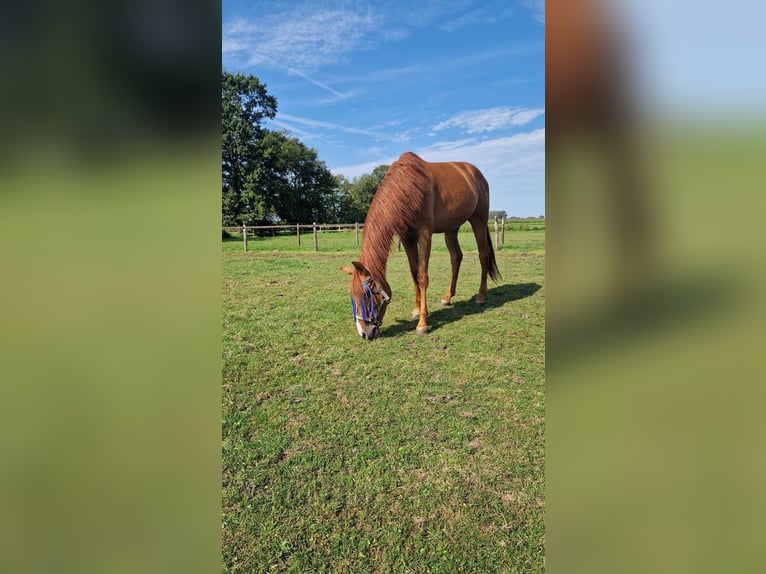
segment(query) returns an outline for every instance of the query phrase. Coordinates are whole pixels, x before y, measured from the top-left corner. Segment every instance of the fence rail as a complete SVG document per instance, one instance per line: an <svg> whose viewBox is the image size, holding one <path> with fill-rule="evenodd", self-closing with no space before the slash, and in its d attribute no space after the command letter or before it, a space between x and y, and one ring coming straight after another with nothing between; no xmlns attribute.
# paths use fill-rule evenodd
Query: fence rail
<svg viewBox="0 0 766 574"><path fill-rule="evenodd" d="M248 252L248 233L252 230L295 230L298 246L301 246L301 231L310 228L313 236L314 250L319 251L318 240L318 232L321 231L325 232L330 231L340 232L345 228L353 228L355 232L356 244L359 245L359 232L363 229L364 225L359 223L345 224L320 224L314 223L310 225L305 224L270 225L266 226L247 226L243 225L238 227L223 227L223 231L234 231L242 233L244 251Z"/></svg>
<svg viewBox="0 0 766 574"><path fill-rule="evenodd" d="M319 251L318 240L318 232L340 232L346 229L354 229L357 247L360 243L359 236L364 227L364 223L338 224L296 224L243 226L225 226L221 228L225 231L232 231L242 233L244 251L248 252L248 233L257 230L294 230L297 237L297 244L301 247L301 232L308 233L308 229L311 229L315 251ZM505 243L505 231L507 226L511 229L514 224L525 225L545 225L545 219L509 219L503 218L499 220L496 216L490 224L494 224L494 241L496 249L500 249L500 245ZM400 241L396 249L401 250Z"/></svg>
<svg viewBox="0 0 766 574"><path fill-rule="evenodd" d="M280 225L246 226L246 230L268 230L306 228L311 228L315 225L319 231L340 231L344 228L355 228L357 225L361 230L364 225L363 223L353 224L333 224L290 224ZM224 230L241 232L244 226L229 226L227 227L223 227Z"/></svg>

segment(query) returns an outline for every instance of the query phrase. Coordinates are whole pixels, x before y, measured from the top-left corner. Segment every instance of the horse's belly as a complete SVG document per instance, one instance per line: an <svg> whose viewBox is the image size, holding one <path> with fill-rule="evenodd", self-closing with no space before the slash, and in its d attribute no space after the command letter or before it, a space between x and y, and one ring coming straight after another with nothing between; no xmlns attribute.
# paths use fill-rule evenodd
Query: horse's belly
<svg viewBox="0 0 766 574"><path fill-rule="evenodd" d="M439 233L449 231L456 229L473 216L477 205L476 197L472 197L459 202L436 201L434 207L434 218L433 233Z"/></svg>
<svg viewBox="0 0 766 574"><path fill-rule="evenodd" d="M457 229L467 220L467 217L463 215L456 215L449 218L449 214L443 214L440 218L434 220L433 233L441 233Z"/></svg>

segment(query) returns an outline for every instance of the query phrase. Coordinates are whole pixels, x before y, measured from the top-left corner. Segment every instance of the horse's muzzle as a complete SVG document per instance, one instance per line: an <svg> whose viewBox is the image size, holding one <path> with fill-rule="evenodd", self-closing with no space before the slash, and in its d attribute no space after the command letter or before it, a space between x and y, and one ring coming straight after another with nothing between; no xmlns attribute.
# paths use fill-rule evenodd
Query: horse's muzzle
<svg viewBox="0 0 766 574"><path fill-rule="evenodd" d="M371 341L378 337L380 333L380 329L374 324L370 330L361 330L360 333L361 336L364 340Z"/></svg>

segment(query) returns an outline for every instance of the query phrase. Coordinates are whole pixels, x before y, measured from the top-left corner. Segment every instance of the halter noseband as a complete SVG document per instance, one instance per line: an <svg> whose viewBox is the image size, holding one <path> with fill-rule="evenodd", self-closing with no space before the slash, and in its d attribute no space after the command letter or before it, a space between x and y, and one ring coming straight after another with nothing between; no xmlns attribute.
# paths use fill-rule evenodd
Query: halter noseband
<svg viewBox="0 0 766 574"><path fill-rule="evenodd" d="M353 296L351 298L353 312L355 320L361 320L375 325L379 327L382 321L376 319L376 313L374 295L376 294L380 295L383 304L388 304L390 301L390 296L380 287L373 290L374 280L370 277L362 281L363 296L360 308L357 307L357 303Z"/></svg>

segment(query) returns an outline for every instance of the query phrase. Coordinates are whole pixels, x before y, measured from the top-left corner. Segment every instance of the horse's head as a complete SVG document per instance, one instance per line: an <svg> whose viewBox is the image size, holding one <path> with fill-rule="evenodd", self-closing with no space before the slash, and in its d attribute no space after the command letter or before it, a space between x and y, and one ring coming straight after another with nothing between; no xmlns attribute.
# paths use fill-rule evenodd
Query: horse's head
<svg viewBox="0 0 766 574"><path fill-rule="evenodd" d="M359 262L352 262L353 267L342 267L341 270L351 275L350 292L354 321L359 336L369 341L374 339L380 334L380 328L387 306L390 301L390 295L386 290L388 286L384 279L382 283L371 276L370 272Z"/></svg>

